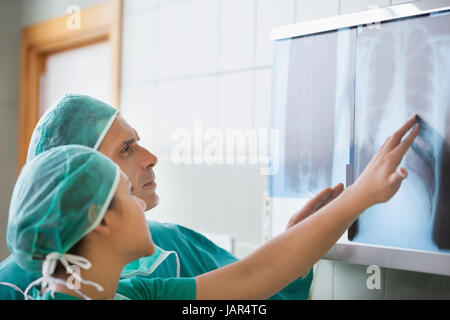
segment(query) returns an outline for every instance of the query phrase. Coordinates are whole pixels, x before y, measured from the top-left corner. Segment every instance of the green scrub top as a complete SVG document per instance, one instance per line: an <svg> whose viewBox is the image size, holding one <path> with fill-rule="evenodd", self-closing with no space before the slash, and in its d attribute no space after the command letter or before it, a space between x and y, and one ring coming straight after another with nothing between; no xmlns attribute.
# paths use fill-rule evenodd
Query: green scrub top
<svg viewBox="0 0 450 320"><path fill-rule="evenodd" d="M33 299L36 300L84 300L78 297L63 293L55 292L52 297L50 292L47 291L43 296L37 296Z"/></svg>
<svg viewBox="0 0 450 320"><path fill-rule="evenodd" d="M195 300L196 296L196 282L194 278L170 278L164 279L158 278L150 279L138 277L134 277L132 278L124 279L119 281L118 289L116 295L115 300ZM55 292L53 297L48 290L43 296L34 295L37 300L82 300L82 299L71 295Z"/></svg>
<svg viewBox="0 0 450 320"><path fill-rule="evenodd" d="M174 224L149 221L148 223L152 236L153 242L166 251L176 251L179 257L180 263L180 277L191 278L196 276L219 268L239 260L232 254L216 245L210 240L198 233L188 228ZM20 268L14 260L12 256L10 256L0 264L0 300L24 300L23 293L9 286L2 285L1 283L8 283L12 284L23 292L31 282L41 277L40 273L26 271ZM269 299L284 300L307 300L313 277L312 269L304 279L300 278L296 280L284 289ZM164 262L160 264L156 270L145 278L147 279L156 278L171 278L176 277L176 259L174 255L170 255Z"/></svg>

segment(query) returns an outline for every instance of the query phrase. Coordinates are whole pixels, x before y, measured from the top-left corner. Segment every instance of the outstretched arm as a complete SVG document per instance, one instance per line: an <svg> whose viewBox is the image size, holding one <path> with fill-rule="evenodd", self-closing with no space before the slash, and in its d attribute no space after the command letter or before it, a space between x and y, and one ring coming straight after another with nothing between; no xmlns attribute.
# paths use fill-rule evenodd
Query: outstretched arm
<svg viewBox="0 0 450 320"><path fill-rule="evenodd" d="M197 299L265 299L279 291L308 270L331 248L345 231L362 212L372 205L388 201L398 190L407 173L405 169L400 169L399 165L404 155L417 135L419 130L418 125L414 128L409 136L402 141L402 137L412 128L416 119L414 115L408 122L386 141L355 183L343 191L336 199L301 221L270 241L242 260L217 270L196 277L197 291Z"/></svg>

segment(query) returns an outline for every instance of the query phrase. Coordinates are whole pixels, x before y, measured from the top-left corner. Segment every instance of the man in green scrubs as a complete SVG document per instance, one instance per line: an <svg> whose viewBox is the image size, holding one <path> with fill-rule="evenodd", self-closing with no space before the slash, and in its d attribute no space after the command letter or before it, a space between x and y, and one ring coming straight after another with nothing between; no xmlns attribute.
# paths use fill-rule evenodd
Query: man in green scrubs
<svg viewBox="0 0 450 320"><path fill-rule="evenodd" d="M102 102L87 96L79 95L66 95L47 111L40 120L35 129L29 147L27 161L34 159L38 154L57 146L73 144L78 144L93 148L109 157L129 176L135 190L135 194L145 201L149 210L158 204L158 197L154 190L154 177L153 168L157 162L157 158L147 150L138 144L139 138L136 131L123 119L116 109ZM238 260L232 254L219 247L202 235L190 229L174 224L148 221L154 243L161 248L168 251L175 251L179 258L179 277L193 277L227 265ZM0 299L24 299L23 292L30 283L39 278L40 274L25 271L18 266L13 257L10 256L0 264ZM307 299L313 277L312 269L304 278L299 278L270 299ZM150 274L140 274L147 278L167 278L177 276L177 261L172 254L166 259ZM309 212L302 212L306 217L319 208L308 208ZM140 263L132 264L138 269ZM126 294L132 294L132 288Z"/></svg>

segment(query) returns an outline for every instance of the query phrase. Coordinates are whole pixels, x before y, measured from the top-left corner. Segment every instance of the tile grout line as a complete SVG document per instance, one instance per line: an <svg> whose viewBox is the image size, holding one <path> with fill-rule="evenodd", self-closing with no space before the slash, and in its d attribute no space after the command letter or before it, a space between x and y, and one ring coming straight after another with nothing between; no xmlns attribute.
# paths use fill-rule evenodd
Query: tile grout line
<svg viewBox="0 0 450 320"><path fill-rule="evenodd" d="M155 116L153 122L155 129L156 127L156 122L159 117L158 115L160 110L160 106L159 105L160 101L159 92L159 83L155 78L154 83L154 99L153 97L154 104L154 108ZM154 17L154 29L155 43L159 48L159 43L160 39L159 34L160 10L159 7L155 12ZM155 50L154 62L155 64L154 68L155 76L159 76L159 50ZM154 142L157 149L159 150L160 147L159 142L160 140L158 136L158 130L154 130L155 142ZM126 84L122 83L122 90L125 88Z"/></svg>
<svg viewBox="0 0 450 320"><path fill-rule="evenodd" d="M188 63L189 41L189 24L190 20L189 13L191 1L185 1L184 13L185 18L184 42L184 50L185 50L183 72L185 76L188 72ZM182 82L182 97L183 95L182 104L182 119L186 119L188 115L187 104L187 81L185 78Z"/></svg>
<svg viewBox="0 0 450 320"><path fill-rule="evenodd" d="M336 274L335 270L336 266L336 262L335 261L331 262L333 263L332 274L332 289L331 300L335 300L335 274Z"/></svg>
<svg viewBox="0 0 450 320"><path fill-rule="evenodd" d="M254 14L253 27L253 56L252 79L252 106L251 104L252 112L251 110L252 118L252 127L253 129L256 125L255 121L256 113L256 70L255 68L257 64L256 62L256 58L257 54L256 55L257 45L257 34L258 12L258 2L257 0L253 0L254 7L253 10Z"/></svg>
<svg viewBox="0 0 450 320"><path fill-rule="evenodd" d="M220 54L221 50L221 46L222 16L222 0L217 0L217 21L218 25L217 46L217 50L218 48L217 55L217 74L215 74L217 82L216 85L217 90L216 99L216 108L215 117L216 127L219 127L220 121L220 94L221 83L220 66L220 60L221 56Z"/></svg>
<svg viewBox="0 0 450 320"><path fill-rule="evenodd" d="M298 0L294 0L294 22L295 22L299 21L297 20L298 18L297 14Z"/></svg>
<svg viewBox="0 0 450 320"><path fill-rule="evenodd" d="M219 72L185 75L172 77L160 78L152 80L138 81L131 81L123 83L121 87L143 86L148 85L154 85L161 82L166 82L187 80L208 77L215 77L213 76L219 77L223 75L227 75L236 73L248 72L260 70L269 70L273 67L270 65L261 65L263 66L250 67Z"/></svg>

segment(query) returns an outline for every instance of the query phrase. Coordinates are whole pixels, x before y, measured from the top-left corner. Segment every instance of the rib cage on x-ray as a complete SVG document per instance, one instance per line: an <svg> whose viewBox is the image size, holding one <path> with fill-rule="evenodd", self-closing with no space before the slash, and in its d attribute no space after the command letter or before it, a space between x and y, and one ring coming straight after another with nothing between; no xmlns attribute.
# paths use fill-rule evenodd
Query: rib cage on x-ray
<svg viewBox="0 0 450 320"><path fill-rule="evenodd" d="M449 182L450 168L449 130L450 118L450 15L423 17L390 23L384 23L376 28L359 27L357 41L355 125L355 178L359 175L387 137L392 133L413 114L418 114L421 132L401 164L408 170L409 175L396 195L388 203L369 208L349 230L349 238L356 241L429 250L450 249L450 186Z"/></svg>

